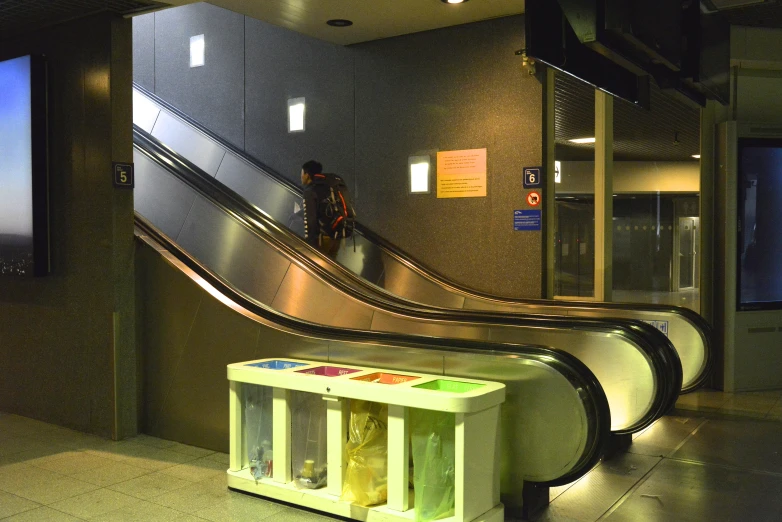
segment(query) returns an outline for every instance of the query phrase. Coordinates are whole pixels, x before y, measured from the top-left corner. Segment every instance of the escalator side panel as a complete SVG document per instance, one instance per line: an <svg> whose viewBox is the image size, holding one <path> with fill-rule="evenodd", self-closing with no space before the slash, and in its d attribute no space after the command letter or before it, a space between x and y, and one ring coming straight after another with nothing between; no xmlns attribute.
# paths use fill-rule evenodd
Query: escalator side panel
<svg viewBox="0 0 782 522"><path fill-rule="evenodd" d="M135 210L152 222L165 234L174 239L178 237L181 230L195 200L196 194L186 185L171 175L164 169L134 148L135 177L134 202Z"/></svg>
<svg viewBox="0 0 782 522"><path fill-rule="evenodd" d="M133 123L148 133L151 133L155 123L161 111L159 106L138 91L134 89L133 94Z"/></svg>
<svg viewBox="0 0 782 522"><path fill-rule="evenodd" d="M372 325L372 331L401 332L408 334L424 335L435 337L448 337L475 340L490 340L490 325L433 321L412 321L407 318L384 312L376 311Z"/></svg>
<svg viewBox="0 0 782 522"><path fill-rule="evenodd" d="M369 330L373 320L373 309L355 301L335 291L322 282L303 270L292 263L274 299L271 303L272 308L288 315L318 324L326 324L338 327Z"/></svg>
<svg viewBox="0 0 782 522"><path fill-rule="evenodd" d="M151 133L156 139L184 157L211 176L215 176L226 153L226 149L194 129L166 111L161 111Z"/></svg>
<svg viewBox="0 0 782 522"><path fill-rule="evenodd" d="M458 309L464 306L464 297L439 286L405 266L396 259L383 251L380 256L384 265L385 277L385 289L391 293L413 301L433 306Z"/></svg>
<svg viewBox="0 0 782 522"><path fill-rule="evenodd" d="M466 376L472 371L508 384L507 397L512 410L505 412L506 418L516 420L503 428L503 448L511 453L502 457L506 472L533 474L541 480L555 480L577 467L574 462L595 434L586 421L586 405L593 402L564 375L550 365L517 355L510 356L480 355L468 359L476 368L468 369L459 364L472 354L449 351L319 339L300 335L225 305L218 294L183 268L146 245L141 245L137 252L140 319L139 326L146 380L145 432L154 436L220 451L228 450L228 396L225 364L239 361L270 357L285 357L369 365L385 368L443 374L446 366ZM504 480L505 501L512 504L521 497L522 480ZM509 428L534 427L536 440L526 441L526 431L511 432ZM184 300L188 313L170 313ZM186 336L171 334L189 332Z"/></svg>
<svg viewBox="0 0 782 522"><path fill-rule="evenodd" d="M244 161L231 152L227 152L216 174L216 179L237 193L242 195L245 199L283 225L289 225L294 211L294 204L301 204L301 197L269 177L259 175L257 169Z"/></svg>
<svg viewBox="0 0 782 522"><path fill-rule="evenodd" d="M704 340L696 327L683 316L677 314L652 311L611 309L611 316L621 318L640 320L646 322L655 322L659 330L665 328L665 334L676 348L683 368L682 389L688 391L703 377L708 363ZM564 310L569 316L602 318L606 316L606 311L573 308ZM552 313L560 313L556 311Z"/></svg>
<svg viewBox="0 0 782 522"><path fill-rule="evenodd" d="M509 484L521 484L523 480L546 481L545 477L536 475L530 470L545 469L558 469L563 475L577 463L584 450L585 439L579 435L586 429L588 422L583 410L575 404L558 381L558 377L542 365L530 364L524 375L509 372L510 366L501 358L475 357L469 354L445 358L445 371L446 375L478 378L503 382L506 386L506 400L502 408L502 431L510 433L525 433L525 438L516 440L504 436L502 443L502 485L504 494L518 493L509 489ZM544 408L537 408L533 415L517 415L520 407L529 402L548 405Z"/></svg>
<svg viewBox="0 0 782 522"><path fill-rule="evenodd" d="M234 286L262 303L271 304L290 266L290 261L255 236L251 231L199 195L177 241L179 245L210 269L230 281Z"/></svg>

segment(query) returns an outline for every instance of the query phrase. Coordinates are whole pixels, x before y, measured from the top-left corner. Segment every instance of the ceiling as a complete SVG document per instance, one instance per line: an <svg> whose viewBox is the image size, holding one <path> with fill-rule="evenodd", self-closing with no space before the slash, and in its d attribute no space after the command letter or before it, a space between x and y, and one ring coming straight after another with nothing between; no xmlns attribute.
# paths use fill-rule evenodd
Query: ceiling
<svg viewBox="0 0 782 522"><path fill-rule="evenodd" d="M692 155L699 153L700 133L700 110L665 93L652 84L650 110L643 109L616 98L614 104L614 159L621 161L695 161ZM569 139L594 137L595 97L593 87L565 74L557 74L555 85L555 125L556 159L563 161L592 161L594 157L594 144L579 145L571 143Z"/></svg>
<svg viewBox="0 0 782 522"><path fill-rule="evenodd" d="M437 0L209 0L212 4L245 14L251 17L337 44L345 45L401 35L523 13L525 0L473 0L460 4L447 4ZM325 23L331 19L348 19L354 23L349 27L331 27Z"/></svg>
<svg viewBox="0 0 782 522"><path fill-rule="evenodd" d="M152 0L0 0L0 40L70 20L101 12L112 12L120 14L130 14L151 9L163 5Z"/></svg>

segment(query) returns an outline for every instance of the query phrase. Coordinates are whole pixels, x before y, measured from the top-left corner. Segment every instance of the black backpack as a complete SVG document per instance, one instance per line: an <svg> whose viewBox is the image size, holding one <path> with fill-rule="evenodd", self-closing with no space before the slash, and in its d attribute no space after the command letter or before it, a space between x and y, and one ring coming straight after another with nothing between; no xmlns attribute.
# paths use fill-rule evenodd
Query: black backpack
<svg viewBox="0 0 782 522"><path fill-rule="evenodd" d="M322 173L311 176L319 199L318 204L318 218L320 223L321 233L335 239L352 237L355 226L355 212L347 185L341 177L335 174Z"/></svg>

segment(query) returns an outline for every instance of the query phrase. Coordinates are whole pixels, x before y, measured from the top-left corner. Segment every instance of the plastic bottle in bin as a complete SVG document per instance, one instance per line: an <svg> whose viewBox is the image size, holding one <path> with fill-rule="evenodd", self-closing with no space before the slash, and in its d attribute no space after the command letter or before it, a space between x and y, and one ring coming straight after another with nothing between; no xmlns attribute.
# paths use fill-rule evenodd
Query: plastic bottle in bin
<svg viewBox="0 0 782 522"><path fill-rule="evenodd" d="M257 447L251 452L252 456L250 460L250 469L253 476L256 480L271 477L273 473L273 453L271 444L268 440L264 440L259 447Z"/></svg>

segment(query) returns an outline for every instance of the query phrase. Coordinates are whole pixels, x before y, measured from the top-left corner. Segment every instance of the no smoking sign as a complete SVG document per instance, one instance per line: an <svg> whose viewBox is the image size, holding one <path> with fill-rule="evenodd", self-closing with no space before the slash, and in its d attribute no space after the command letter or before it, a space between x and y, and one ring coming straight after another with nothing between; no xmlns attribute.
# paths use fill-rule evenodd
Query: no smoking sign
<svg viewBox="0 0 782 522"><path fill-rule="evenodd" d="M527 195L526 200L529 206L535 207L538 206L541 202L542 199L540 193L536 192L537 191L532 191Z"/></svg>

